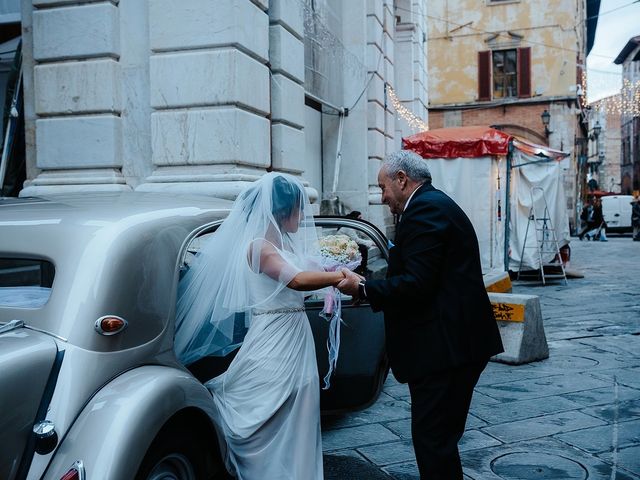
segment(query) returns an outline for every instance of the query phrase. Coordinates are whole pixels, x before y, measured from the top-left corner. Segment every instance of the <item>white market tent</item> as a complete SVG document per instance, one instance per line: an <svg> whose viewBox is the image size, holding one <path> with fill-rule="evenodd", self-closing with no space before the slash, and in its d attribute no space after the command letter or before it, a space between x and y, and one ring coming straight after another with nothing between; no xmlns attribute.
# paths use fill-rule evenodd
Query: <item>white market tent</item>
<svg viewBox="0 0 640 480"><path fill-rule="evenodd" d="M478 238L483 271L500 270L519 271L532 198L532 187L542 187L549 210L549 216L556 233L560 247L569 244L569 226L559 160L569 154L532 144L490 127L481 126L436 129L403 138L403 148L416 152L428 161L434 186L448 194L468 215L475 229ZM536 237L532 222L526 237L522 266L522 270L539 269L539 260L536 248ZM533 199L537 216L543 216L545 202L537 189ZM550 262L555 257L551 253L549 258L543 258L543 262Z"/></svg>

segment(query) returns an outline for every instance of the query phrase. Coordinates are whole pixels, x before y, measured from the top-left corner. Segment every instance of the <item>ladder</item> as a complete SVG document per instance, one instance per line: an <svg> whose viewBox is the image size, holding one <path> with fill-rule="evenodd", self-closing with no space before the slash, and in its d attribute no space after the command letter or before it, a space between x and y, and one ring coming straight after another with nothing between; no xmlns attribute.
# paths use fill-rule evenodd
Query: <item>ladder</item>
<svg viewBox="0 0 640 480"><path fill-rule="evenodd" d="M536 248L539 264L539 277L545 286L548 279L562 279L567 286L567 279L565 269L563 264L558 242L556 232L551 219L543 187L532 187L530 191L531 201L531 205L521 253L520 264L517 279L520 280L523 265L525 249L530 248ZM535 246L527 246L527 239L530 229L535 230L536 240ZM545 207L542 216L538 216L535 207L536 195L539 199L539 202ZM559 267L561 273L553 273L545 272L545 267ZM558 263L545 262L545 260L550 254L554 254L554 259L558 259Z"/></svg>

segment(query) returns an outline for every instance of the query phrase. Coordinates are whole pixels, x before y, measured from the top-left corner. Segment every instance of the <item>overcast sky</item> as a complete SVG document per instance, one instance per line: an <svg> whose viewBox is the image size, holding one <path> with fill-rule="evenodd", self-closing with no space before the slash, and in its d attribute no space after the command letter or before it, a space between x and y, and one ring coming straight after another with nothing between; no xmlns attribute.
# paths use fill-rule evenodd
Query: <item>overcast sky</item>
<svg viewBox="0 0 640 480"><path fill-rule="evenodd" d="M622 78L621 67L613 64L613 61L624 47L630 38L640 34L640 0L602 0L594 45L587 59L588 102L619 92Z"/></svg>

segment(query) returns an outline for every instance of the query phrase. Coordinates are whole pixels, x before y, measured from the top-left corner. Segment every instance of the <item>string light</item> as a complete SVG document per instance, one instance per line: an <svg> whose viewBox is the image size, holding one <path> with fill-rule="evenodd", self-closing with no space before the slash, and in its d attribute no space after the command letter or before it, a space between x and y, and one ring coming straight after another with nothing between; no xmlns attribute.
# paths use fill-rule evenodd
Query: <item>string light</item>
<svg viewBox="0 0 640 480"><path fill-rule="evenodd" d="M606 114L640 116L640 80L633 82L627 79L623 79L623 83L620 93L597 101L591 105L596 110Z"/></svg>
<svg viewBox="0 0 640 480"><path fill-rule="evenodd" d="M583 94L580 98L581 102L581 107L585 109L588 105L588 99L587 80L587 76L586 71L583 70L581 76L581 85Z"/></svg>
<svg viewBox="0 0 640 480"><path fill-rule="evenodd" d="M428 124L418 117L401 103L392 87L388 83L385 86L390 99L393 106L397 114L404 119L411 128L416 129L423 131L429 130Z"/></svg>

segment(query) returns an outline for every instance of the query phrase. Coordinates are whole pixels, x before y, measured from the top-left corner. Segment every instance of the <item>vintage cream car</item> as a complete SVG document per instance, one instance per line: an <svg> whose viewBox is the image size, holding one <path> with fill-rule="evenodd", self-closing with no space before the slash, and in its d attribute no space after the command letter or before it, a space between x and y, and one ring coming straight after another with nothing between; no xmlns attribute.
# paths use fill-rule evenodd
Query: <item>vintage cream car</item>
<svg viewBox="0 0 640 480"><path fill-rule="evenodd" d="M231 203L210 198L136 193L69 195L40 199L0 199L0 431L3 437L0 452L0 478L4 480L25 479L207 479L226 478L211 417L211 394L201 382L220 373L232 358L205 358L192 365L180 365L173 352L174 320L177 284L201 236L213 233L228 211ZM343 328L340 361L330 390L321 394L324 412L363 408L376 400L388 369L384 348L384 329L381 316L366 306L355 306L346 301L343 310ZM386 267L387 246L385 237L371 224L343 218L317 218L319 229L359 232L359 238L368 237L369 264L366 271L382 276ZM321 379L326 370L326 323L317 316L322 302L311 298L306 306L316 342Z"/></svg>

